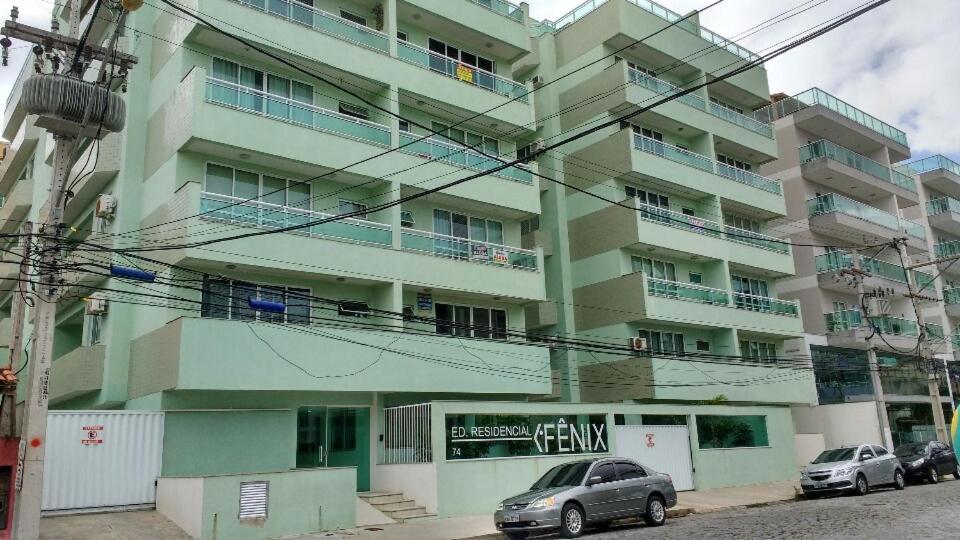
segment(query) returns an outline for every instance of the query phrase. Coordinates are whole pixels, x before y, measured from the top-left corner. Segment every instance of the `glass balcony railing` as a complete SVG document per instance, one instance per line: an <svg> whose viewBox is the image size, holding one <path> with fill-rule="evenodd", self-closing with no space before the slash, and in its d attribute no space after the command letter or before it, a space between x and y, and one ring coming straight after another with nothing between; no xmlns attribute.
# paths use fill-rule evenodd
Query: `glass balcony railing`
<svg viewBox="0 0 960 540"><path fill-rule="evenodd" d="M523 11L519 6L503 0L470 0L471 2L487 8L514 21L523 22Z"/></svg>
<svg viewBox="0 0 960 540"><path fill-rule="evenodd" d="M878 332L882 334L913 337L919 336L919 328L916 321L888 316L881 317L871 317L870 320L872 325Z"/></svg>
<svg viewBox="0 0 960 540"><path fill-rule="evenodd" d="M912 162L897 167L899 171L909 174L920 174L935 170L945 170L954 174L960 176L960 164L942 155L935 155Z"/></svg>
<svg viewBox="0 0 960 540"><path fill-rule="evenodd" d="M412 229L404 228L401 234L402 249L426 254L438 257L462 260L477 263L516 268L533 271L537 270L537 256L535 251L468 239Z"/></svg>
<svg viewBox="0 0 960 540"><path fill-rule="evenodd" d="M807 201L808 213L810 217L834 213L840 213L861 219L894 230L899 230L899 221L898 217L868 205L855 201L834 193L817 196Z"/></svg>
<svg viewBox="0 0 960 540"><path fill-rule="evenodd" d="M386 146L390 146L390 128L385 126L272 94L224 81L208 77L206 85L206 98L209 102L237 109L316 130Z"/></svg>
<svg viewBox="0 0 960 540"><path fill-rule="evenodd" d="M708 104L704 98L694 93L681 95L677 100L687 105L700 110L754 132L772 138L773 134L772 127L768 124L764 124L750 117L724 107L712 102ZM628 79L632 83L646 88L662 96L669 96L681 93L683 90L666 81L632 68L628 68Z"/></svg>
<svg viewBox="0 0 960 540"><path fill-rule="evenodd" d="M889 262L861 256L860 261L860 268L874 276L902 283L908 283L906 271L902 266ZM835 272L845 268L852 268L854 259L852 254L842 251L832 251L815 257L815 266L817 273ZM914 283L919 287L926 287L934 280L934 276L924 272L913 270Z"/></svg>
<svg viewBox="0 0 960 540"><path fill-rule="evenodd" d="M839 311L825 314L826 328L828 332L839 332L859 328L863 326L863 318L861 312L855 309L848 309L850 310Z"/></svg>
<svg viewBox="0 0 960 540"><path fill-rule="evenodd" d="M780 182L712 160L705 156L638 134L634 132L634 148L643 152L654 155L708 172L776 194L781 194L781 186Z"/></svg>
<svg viewBox="0 0 960 540"><path fill-rule="evenodd" d="M754 111L754 118L763 123L768 123L814 105L821 105L901 145L908 146L907 138L905 133L818 88L812 88L794 96L783 99L765 107Z"/></svg>
<svg viewBox="0 0 960 540"><path fill-rule="evenodd" d="M843 163L849 166L874 177L916 193L917 189L914 179L902 173L832 142L824 140L820 140L799 148L800 162L804 163L822 158L826 158Z"/></svg>
<svg viewBox="0 0 960 540"><path fill-rule="evenodd" d="M945 335L943 326L939 324L931 323L925 323L924 326L927 337L932 340L937 341L944 341L946 336Z"/></svg>
<svg viewBox="0 0 960 540"><path fill-rule="evenodd" d="M815 256L815 268L817 273L835 272L845 268L851 268L853 265L853 255L849 253L841 251L833 251L827 253Z"/></svg>
<svg viewBox="0 0 960 540"><path fill-rule="evenodd" d="M784 300L733 292L734 306L739 309L758 311L771 314L795 317L799 316L799 305L796 301Z"/></svg>
<svg viewBox="0 0 960 540"><path fill-rule="evenodd" d="M420 140L421 137L407 133L400 133L401 152L417 155L429 159L433 159L480 171L489 171L501 165L500 161L468 149L462 146L432 138ZM533 176L531 172L519 167L510 167L490 174L500 177L526 184L532 184Z"/></svg>
<svg viewBox="0 0 960 540"><path fill-rule="evenodd" d="M865 271L869 272L875 276L903 283L907 283L907 275L905 269L901 266L880 260L861 257L861 268Z"/></svg>
<svg viewBox="0 0 960 540"><path fill-rule="evenodd" d="M718 223L693 216L688 215L671 211L671 210L642 203L637 200L635 205L639 211L639 217L643 220L708 236L719 237L722 235L723 227Z"/></svg>
<svg viewBox="0 0 960 540"><path fill-rule="evenodd" d="M946 257L960 255L960 240L954 240L939 243L934 245L934 252L937 257Z"/></svg>
<svg viewBox="0 0 960 540"><path fill-rule="evenodd" d="M353 43L385 53L389 53L389 36L383 33L332 14L306 5L299 2L286 0L232 0L238 3L313 29Z"/></svg>
<svg viewBox="0 0 960 540"><path fill-rule="evenodd" d="M960 288L954 288L948 288L944 289L943 294L943 299L945 304L949 305L956 304L960 304Z"/></svg>
<svg viewBox="0 0 960 540"><path fill-rule="evenodd" d="M761 234L751 231L727 225L724 225L724 236L730 241L752 245L760 248L783 253L790 253L790 247L788 243L783 240Z"/></svg>
<svg viewBox="0 0 960 540"><path fill-rule="evenodd" d="M208 192L201 192L201 211L204 219L229 222L241 225L267 229L278 229L337 217L333 215L296 208L272 204ZM313 225L291 232L293 234L307 234L312 236L336 239L388 247L392 244L391 225L351 218L344 218L325 223Z"/></svg>
<svg viewBox="0 0 960 540"><path fill-rule="evenodd" d="M908 235L918 239L925 239L925 230L922 224L904 219L900 219L901 226L906 233Z"/></svg>
<svg viewBox="0 0 960 540"><path fill-rule="evenodd" d="M928 215L935 215L948 212L955 213L960 213L960 201L950 197L940 197L928 201L927 206Z"/></svg>
<svg viewBox="0 0 960 540"><path fill-rule="evenodd" d="M515 98L524 103L528 103L526 86L517 82L457 61L445 56L437 54L416 45L403 41L398 41L398 58L432 71L474 86L488 90L507 97Z"/></svg>
<svg viewBox="0 0 960 540"><path fill-rule="evenodd" d="M697 285L666 280L647 276L647 291L649 295L707 304L718 305L729 305L729 295L727 291Z"/></svg>
<svg viewBox="0 0 960 540"><path fill-rule="evenodd" d="M934 279L935 279L934 275L924 272L917 270L913 271L914 280L915 284L920 288L928 288L933 286Z"/></svg>
<svg viewBox="0 0 960 540"><path fill-rule="evenodd" d="M626 0L630 3L670 23L678 22L677 27L700 37L715 46L726 50L732 54L751 61L759 60L760 57L743 47L728 39L697 24L692 20L688 19L669 9L649 0ZM556 31L560 31L565 27L581 19L608 2L610 0L588 0L548 25Z"/></svg>

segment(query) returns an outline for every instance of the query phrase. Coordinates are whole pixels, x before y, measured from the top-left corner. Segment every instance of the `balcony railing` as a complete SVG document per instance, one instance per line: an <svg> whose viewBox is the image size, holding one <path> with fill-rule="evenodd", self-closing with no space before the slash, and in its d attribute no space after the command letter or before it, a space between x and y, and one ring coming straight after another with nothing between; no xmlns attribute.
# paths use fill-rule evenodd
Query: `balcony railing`
<svg viewBox="0 0 960 540"><path fill-rule="evenodd" d="M899 230L899 218L894 215L865 204L855 201L834 193L817 196L807 201L808 213L810 217L826 214L841 213L867 221L894 230Z"/></svg>
<svg viewBox="0 0 960 540"><path fill-rule="evenodd" d="M960 240L954 240L939 243L934 245L934 252L937 257L946 257L960 255Z"/></svg>
<svg viewBox="0 0 960 540"><path fill-rule="evenodd" d="M359 45L389 54L389 36L383 33L332 14L294 1L284 0L233 0L244 5L310 28Z"/></svg>
<svg viewBox="0 0 960 540"><path fill-rule="evenodd" d="M515 98L524 103L528 103L526 86L517 82L457 61L405 41L398 41L398 58L432 71L446 76L508 97Z"/></svg>
<svg viewBox="0 0 960 540"><path fill-rule="evenodd" d="M960 287L953 287L944 289L943 294L943 299L945 304L949 305L956 304L960 303Z"/></svg>
<svg viewBox="0 0 960 540"><path fill-rule="evenodd" d="M790 253L790 245L783 240L761 234L751 231L727 225L724 225L724 236L729 240L734 242L743 243L769 250L781 253Z"/></svg>
<svg viewBox="0 0 960 540"><path fill-rule="evenodd" d="M860 261L861 269L878 277L902 283L908 283L906 270L902 266L889 262L861 256ZM853 266L854 255L843 251L832 251L815 257L815 266L817 273L833 272ZM925 287L933 281L934 277L927 273L913 270L914 282L920 287Z"/></svg>
<svg viewBox="0 0 960 540"><path fill-rule="evenodd" d="M735 292L733 294L734 304L736 308L780 315L795 317L799 316L799 305L796 301L784 300Z"/></svg>
<svg viewBox="0 0 960 540"><path fill-rule="evenodd" d="M729 295L727 291L693 284L671 281L647 276L647 291L649 295L714 305L729 305Z"/></svg>
<svg viewBox="0 0 960 540"><path fill-rule="evenodd" d="M634 147L638 150L724 177L754 187L776 194L781 194L781 186L780 182L712 160L705 156L638 134L634 133Z"/></svg>
<svg viewBox="0 0 960 540"><path fill-rule="evenodd" d="M912 174L920 174L934 170L945 170L951 172L956 175L960 176L960 164L942 155L935 155L912 162L896 167L902 172Z"/></svg>
<svg viewBox="0 0 960 540"><path fill-rule="evenodd" d="M390 127L367 121L283 97L213 78L207 76L206 93L206 100L212 103L261 115L277 120L313 129L384 146L390 146Z"/></svg>
<svg viewBox="0 0 960 540"><path fill-rule="evenodd" d="M960 213L960 201L957 200L950 197L940 197L928 201L927 206L928 215L935 215L948 212L956 213Z"/></svg>
<svg viewBox="0 0 960 540"><path fill-rule="evenodd" d="M881 317L871 317L870 320L873 326L879 333L891 335L915 337L919 336L919 328L916 321L894 317L886 316Z"/></svg>
<svg viewBox="0 0 960 540"><path fill-rule="evenodd" d="M749 130L771 138L773 137L772 127L768 124L764 124L752 118L713 103L707 103L702 96L692 93L680 96L677 100L687 105L700 110ZM632 68L628 68L628 77L630 82L648 89L662 96L669 96L681 93L682 89L668 82Z"/></svg>
<svg viewBox="0 0 960 540"><path fill-rule="evenodd" d="M469 0L472 2L486 8L515 21L523 22L523 12L520 7L504 0Z"/></svg>
<svg viewBox="0 0 960 540"><path fill-rule="evenodd" d="M472 240L430 232L404 228L401 234L401 244L403 249L435 256L497 266L510 267L533 271L537 270L537 256L535 251L497 244Z"/></svg>
<svg viewBox="0 0 960 540"><path fill-rule="evenodd" d="M915 238L920 239L925 239L925 230L922 224L904 219L901 219L900 222L903 229L907 234Z"/></svg>
<svg viewBox="0 0 960 540"><path fill-rule="evenodd" d="M916 193L917 189L914 179L902 173L864 156L829 141L819 140L799 148L800 162L804 163L825 157L845 164L879 179Z"/></svg>
<svg viewBox="0 0 960 540"><path fill-rule="evenodd" d="M489 171L501 165L500 161L468 149L462 146L432 138L420 140L418 136L406 133L400 133L400 140L403 152L442 161L463 167L481 171ZM490 174L526 184L532 184L533 176L531 172L519 167L510 167Z"/></svg>
<svg viewBox="0 0 960 540"><path fill-rule="evenodd" d="M828 332L838 332L863 327L863 319L861 311L854 309L825 313L826 328Z"/></svg>
<svg viewBox="0 0 960 540"><path fill-rule="evenodd" d="M789 245L779 239L735 227L720 224L716 222L697 217L675 212L668 209L654 206L636 201L634 203L639 212L639 217L643 220L708 236L717 237L723 237L730 241L747 244L785 254L790 252Z"/></svg>
<svg viewBox="0 0 960 540"><path fill-rule="evenodd" d="M925 323L924 326L927 337L932 340L939 341L944 341L946 337L945 335L943 326L939 324L933 323Z"/></svg>
<svg viewBox="0 0 960 540"><path fill-rule="evenodd" d="M897 143L908 146L906 134L902 131L874 117L818 88L812 88L797 95L784 99L755 111L753 116L760 122L768 123L814 105L821 105Z"/></svg>
<svg viewBox="0 0 960 540"><path fill-rule="evenodd" d="M630 3L658 17L671 23L678 21L677 27L698 36L714 45L742 58L753 61L760 59L757 55L732 41L717 34L697 24L691 19L681 20L685 18L673 11L649 0L626 0ZM557 32L565 27L583 18L601 6L606 4L608 0L588 0L559 18L556 22L550 24Z"/></svg>
<svg viewBox="0 0 960 540"><path fill-rule="evenodd" d="M278 229L336 217L332 215L298 208L278 205L207 192L201 192L201 210L204 219L221 221L265 229ZM392 243L391 225L352 218L343 218L337 220L302 228L290 233L343 240L358 243L389 247Z"/></svg>

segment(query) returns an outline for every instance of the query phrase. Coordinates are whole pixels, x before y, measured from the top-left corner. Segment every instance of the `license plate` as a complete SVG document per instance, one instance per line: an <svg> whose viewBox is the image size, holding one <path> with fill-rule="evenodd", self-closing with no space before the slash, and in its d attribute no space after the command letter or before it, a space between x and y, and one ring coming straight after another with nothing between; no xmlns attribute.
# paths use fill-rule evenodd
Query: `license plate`
<svg viewBox="0 0 960 540"><path fill-rule="evenodd" d="M509 523L515 523L520 521L519 515L505 515L504 518L504 522Z"/></svg>
<svg viewBox="0 0 960 540"><path fill-rule="evenodd" d="M820 489L825 488L827 485L827 483L825 482L815 482L814 487Z"/></svg>

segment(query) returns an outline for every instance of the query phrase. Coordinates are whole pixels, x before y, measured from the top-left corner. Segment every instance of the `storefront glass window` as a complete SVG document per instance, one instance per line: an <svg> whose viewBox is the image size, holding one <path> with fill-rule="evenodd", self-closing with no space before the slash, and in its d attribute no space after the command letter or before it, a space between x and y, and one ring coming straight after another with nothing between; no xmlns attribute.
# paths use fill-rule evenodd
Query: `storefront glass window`
<svg viewBox="0 0 960 540"><path fill-rule="evenodd" d="M762 447L769 446L768 436L765 416L726 416L698 415L696 419L699 445L700 449Z"/></svg>
<svg viewBox="0 0 960 540"><path fill-rule="evenodd" d="M928 441L937 439L935 424L933 416L933 410L930 403L887 403L887 411L894 445L898 446L907 443Z"/></svg>
<svg viewBox="0 0 960 540"><path fill-rule="evenodd" d="M854 401L867 401L873 399L873 390L866 352L862 351L840 349L812 346L811 351L815 374L815 378L819 401L820 405L843 403Z"/></svg>

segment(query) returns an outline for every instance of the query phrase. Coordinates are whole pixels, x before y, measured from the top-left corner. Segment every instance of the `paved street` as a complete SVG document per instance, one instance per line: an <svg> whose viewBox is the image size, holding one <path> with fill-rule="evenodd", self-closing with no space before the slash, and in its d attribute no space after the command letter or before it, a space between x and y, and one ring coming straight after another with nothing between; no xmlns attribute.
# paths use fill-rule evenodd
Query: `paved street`
<svg viewBox="0 0 960 540"><path fill-rule="evenodd" d="M637 525L620 527L607 532L587 535L590 540L636 539L770 539L774 538L853 539L960 538L960 481L948 481L935 485L910 485L906 491L878 490L865 497L846 496L739 510L732 510L691 516L670 521L663 528L651 528Z"/></svg>

